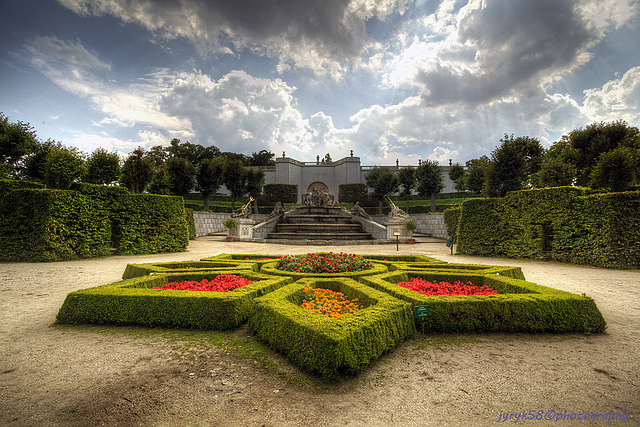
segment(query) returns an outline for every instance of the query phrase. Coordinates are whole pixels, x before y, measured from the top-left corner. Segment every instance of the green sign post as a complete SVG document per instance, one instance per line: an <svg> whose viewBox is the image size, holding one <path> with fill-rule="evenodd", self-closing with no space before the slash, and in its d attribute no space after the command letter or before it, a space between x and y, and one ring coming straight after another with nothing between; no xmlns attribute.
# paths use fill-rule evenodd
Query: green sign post
<svg viewBox="0 0 640 427"><path fill-rule="evenodd" d="M414 306L414 314L416 318L421 318L428 317L430 314L428 305L424 305L420 306ZM422 321L422 331L424 335L424 321Z"/></svg>
<svg viewBox="0 0 640 427"><path fill-rule="evenodd" d="M428 305L424 305L422 306L415 306L414 309L415 318L428 317L430 314Z"/></svg>

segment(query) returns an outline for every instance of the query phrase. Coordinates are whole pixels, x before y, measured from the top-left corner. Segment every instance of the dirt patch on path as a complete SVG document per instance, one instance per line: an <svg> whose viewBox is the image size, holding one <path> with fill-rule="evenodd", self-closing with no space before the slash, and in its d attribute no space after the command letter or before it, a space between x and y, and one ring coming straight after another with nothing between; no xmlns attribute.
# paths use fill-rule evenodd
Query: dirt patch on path
<svg viewBox="0 0 640 427"><path fill-rule="evenodd" d="M216 237L191 241L188 252L55 263L0 263L0 426L146 426L205 425L209 426L388 425L494 425L502 414L553 410L559 413L608 413L629 414L625 425L640 425L640 298L638 294L640 272L609 270L549 263L455 256L439 241L400 246L398 253L393 245L322 247L227 243ZM360 375L328 386L292 366L278 354L260 344L245 327L231 332L212 332L137 328L54 325L55 317L68 292L119 280L127 263L193 260L221 253L299 254L314 251L391 254L422 254L453 262L520 266L529 281L593 297L608 323L607 335L529 335L525 334L417 335L377 361ZM554 422L536 421L536 425L559 425Z"/></svg>

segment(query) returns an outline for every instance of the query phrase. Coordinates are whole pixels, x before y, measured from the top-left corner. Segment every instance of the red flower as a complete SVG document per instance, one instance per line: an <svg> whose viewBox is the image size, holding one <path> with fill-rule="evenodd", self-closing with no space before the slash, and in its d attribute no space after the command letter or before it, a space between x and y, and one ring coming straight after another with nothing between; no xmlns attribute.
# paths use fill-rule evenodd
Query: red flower
<svg viewBox="0 0 640 427"><path fill-rule="evenodd" d="M164 285L160 288L154 286L154 289L169 290L210 291L219 292L224 292L231 291L255 282L242 277L230 274L222 274L217 276L211 281L204 279L201 282L193 281L171 282Z"/></svg>
<svg viewBox="0 0 640 427"><path fill-rule="evenodd" d="M400 282L395 284L408 289L428 296L439 295L447 295L451 296L456 295L491 295L498 294L498 292L491 288L484 286L477 286L468 281L466 285L460 281L456 281L453 285L447 282L430 282L426 280L417 278L411 278L409 282Z"/></svg>

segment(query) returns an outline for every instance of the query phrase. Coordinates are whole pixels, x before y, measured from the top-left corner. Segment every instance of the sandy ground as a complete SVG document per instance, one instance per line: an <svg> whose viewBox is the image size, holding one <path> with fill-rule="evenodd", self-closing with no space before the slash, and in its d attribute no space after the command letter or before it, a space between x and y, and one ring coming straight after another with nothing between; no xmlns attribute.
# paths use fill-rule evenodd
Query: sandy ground
<svg viewBox="0 0 640 427"><path fill-rule="evenodd" d="M533 425L581 425L585 413L617 414L619 418L608 423L599 419L590 425L640 425L640 272L611 270L550 263L457 256L451 256L443 243L420 239L416 245L379 245L326 247L271 245L222 241L221 237L205 237L191 242L187 252L54 263L0 263L0 426L9 426L365 426L459 426L485 426L503 422L505 415L543 411L540 416L553 417L553 421L527 421ZM221 253L293 254L324 250L387 254L423 254L451 262L520 266L529 281L593 297L609 325L605 335L537 335L519 334L417 335L374 363L361 375L328 385L298 370L276 353L258 343L245 326L233 332L213 332L117 327L55 325L55 317L68 292L119 280L127 263L193 260ZM567 419L555 420L566 413Z"/></svg>

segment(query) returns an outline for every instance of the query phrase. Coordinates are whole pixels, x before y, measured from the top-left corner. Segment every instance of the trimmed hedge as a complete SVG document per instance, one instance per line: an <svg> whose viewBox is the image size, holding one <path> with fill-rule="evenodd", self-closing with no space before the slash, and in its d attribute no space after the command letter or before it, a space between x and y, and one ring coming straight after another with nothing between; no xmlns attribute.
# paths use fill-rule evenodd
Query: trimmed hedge
<svg viewBox="0 0 640 427"><path fill-rule="evenodd" d="M274 349L283 353L292 363L319 376L328 381L336 379L345 374L357 374L382 354L392 349L414 333L414 324L410 305L386 294L349 279L331 279L309 278L300 280L257 299L254 315L249 320L251 328L255 331L259 338ZM336 319L304 309L300 305L304 296L302 290L308 285L314 288L323 288L344 293L348 299L357 298L365 307L356 313L348 314Z"/></svg>
<svg viewBox="0 0 640 427"><path fill-rule="evenodd" d="M58 323L75 324L128 325L137 325L151 327L189 328L222 330L236 327L245 322L254 310L254 299L291 282L287 277L274 278L247 271L219 271L203 273L180 273L164 274L135 278L107 285L81 290L68 294L57 316ZM154 290L153 287L160 287L167 283L188 280L211 280L224 272L259 281L228 292L162 290Z"/></svg>
<svg viewBox="0 0 640 427"><path fill-rule="evenodd" d="M193 209L185 208L185 216L187 223L188 226L189 240L194 240L196 237L196 232L194 214L193 215L194 210Z"/></svg>
<svg viewBox="0 0 640 427"><path fill-rule="evenodd" d="M368 204L370 199L368 194L368 190L366 184L360 183L356 183L352 184L339 184L338 199L339 202L354 203L359 202L364 205Z"/></svg>
<svg viewBox="0 0 640 427"><path fill-rule="evenodd" d="M456 232L458 227L460 216L462 209L461 205L453 208L449 208L444 211L444 221L447 228L447 235L456 237Z"/></svg>
<svg viewBox="0 0 640 427"><path fill-rule="evenodd" d="M246 263L194 261L188 261L184 262L169 262L157 263L135 264L128 264L122 277L122 280L156 274L161 274L187 272L203 272L224 270L227 271L236 271L241 270L258 272L258 267L254 264Z"/></svg>
<svg viewBox="0 0 640 427"><path fill-rule="evenodd" d="M110 254L110 243L111 227L101 203L74 191L37 189L17 189L4 194L0 202L0 261L55 261L106 256Z"/></svg>
<svg viewBox="0 0 640 427"><path fill-rule="evenodd" d="M25 181L20 180L0 179L0 197L4 197L11 191L19 189L41 189L45 188L45 185L37 182Z"/></svg>
<svg viewBox="0 0 640 427"><path fill-rule="evenodd" d="M587 195L585 190L573 187L560 187L549 189L516 191L509 193L503 198L465 201L462 206L458 230L458 242L457 253L472 255L521 258L548 259L564 262L618 268L640 268L640 191Z"/></svg>
<svg viewBox="0 0 640 427"><path fill-rule="evenodd" d="M298 199L298 185L282 184L267 184L263 186L263 194L265 199L269 202L274 204L278 202L285 203L297 203Z"/></svg>
<svg viewBox="0 0 640 427"><path fill-rule="evenodd" d="M355 279L362 276L375 275L383 273L387 271L387 267L382 263L372 263L372 269L352 272L334 273L300 273L282 270L275 268L276 262L268 263L261 266L260 271L261 273L279 276L287 276L293 278L294 280L311 277L328 278L348 278Z"/></svg>
<svg viewBox="0 0 640 427"><path fill-rule="evenodd" d="M442 272L471 273L489 275L498 275L522 280L526 280L520 267L485 265L460 264L440 263L442 264L424 263L397 263L393 266L396 268L390 268L390 271L399 270L405 271L410 270L414 271L421 270Z"/></svg>
<svg viewBox="0 0 640 427"><path fill-rule="evenodd" d="M282 258L286 255L280 255L244 254L227 254L223 253L212 257L202 258L201 261L233 262L240 262L243 264L254 264L259 272L262 266L266 264L272 263L278 259ZM265 260L262 258L269 258Z"/></svg>
<svg viewBox="0 0 640 427"><path fill-rule="evenodd" d="M496 275L447 271L396 271L377 276L360 277L361 282L408 302L414 306L429 305L430 316L417 319L419 330L450 333L455 332L549 332L558 333L573 332L596 333L604 332L606 324L594 301L590 298L542 286L522 280ZM472 281L473 285L490 287L498 291L498 295L468 296L427 296L394 284L407 281L411 278L420 278L431 281L445 281L453 283L457 280L464 282Z"/></svg>

